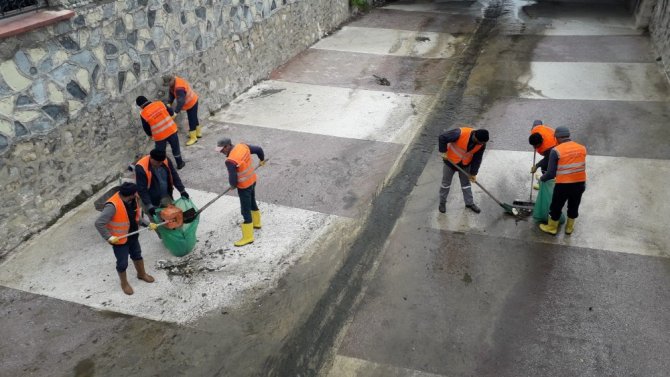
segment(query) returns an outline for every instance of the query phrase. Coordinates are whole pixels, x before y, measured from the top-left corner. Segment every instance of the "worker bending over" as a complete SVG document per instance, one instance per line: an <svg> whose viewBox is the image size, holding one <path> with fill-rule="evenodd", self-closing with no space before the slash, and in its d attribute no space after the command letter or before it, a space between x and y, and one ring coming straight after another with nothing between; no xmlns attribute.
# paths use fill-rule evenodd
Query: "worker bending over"
<svg viewBox="0 0 670 377"><path fill-rule="evenodd" d="M255 154L259 158L261 167L265 162L264 150L258 146L240 143L233 146L230 138L224 137L217 142L217 151L227 156L225 163L228 171L230 187L236 187L237 189L241 207L241 211L244 221L241 226L242 230L242 238L234 243L235 246L243 246L254 241L253 228L261 229L261 221L260 212L255 199L255 189L257 178L253 164L251 154Z"/></svg>
<svg viewBox="0 0 670 377"><path fill-rule="evenodd" d="M553 129L545 124L540 120L534 120L528 142L534 147L535 151L543 157L541 160L531 167L531 174L534 174L539 167L543 175L546 172L548 164L550 152L557 144ZM536 184L532 187L538 191L540 185Z"/></svg>
<svg viewBox="0 0 670 377"><path fill-rule="evenodd" d="M565 234L573 234L575 221L578 216L578 211L587 178L586 171L586 160L587 152L584 146L571 140L569 128L559 127L554 131L558 144L550 152L547 171L539 180L545 182L555 177L555 185L547 224L540 224L540 230L553 235L557 234L562 209L567 200L567 211L568 217L565 229Z"/></svg>
<svg viewBox="0 0 670 377"><path fill-rule="evenodd" d="M143 96L136 97L136 105L142 109L140 115L141 120L144 131L148 136L152 137L155 143L155 148L162 151L166 151L167 144L169 143L172 149L172 153L177 164L177 170L182 168L186 165L181 156L178 135L178 127L174 120L175 115L171 108L166 106L162 101L156 101L152 102Z"/></svg>
<svg viewBox="0 0 670 377"><path fill-rule="evenodd" d="M439 136L438 144L440 153L443 153L443 177L439 195L440 198L438 210L442 213L446 213L446 203L454 173L458 171L452 164L457 165L470 174L470 177L460 172L458 172L465 203L466 207L479 214L481 210L474 202L470 181L475 182L478 171L481 164L484 151L489 138L489 134L487 130L481 129L476 130L468 127L462 127L449 130Z"/></svg>
<svg viewBox="0 0 670 377"><path fill-rule="evenodd" d="M147 155L141 158L135 165L135 174L138 192L146 212L154 216L157 207L164 207L168 204L172 203L174 187L179 190L181 197L190 198L171 160L166 157L165 151L154 149Z"/></svg>
<svg viewBox="0 0 670 377"><path fill-rule="evenodd" d="M145 271L144 263L137 234L122 238L121 236L138 230L140 224L147 226L152 230L156 230L156 224L142 220L139 203L137 197L137 185L127 182L121 185L120 190L108 199L101 213L95 223L96 228L103 238L112 246L116 261L116 267L120 280L123 292L128 295L135 293L127 280L126 272L129 255L137 272L137 278L151 284L155 279Z"/></svg>
<svg viewBox="0 0 670 377"><path fill-rule="evenodd" d="M198 138L202 137L202 128L199 124L198 115L198 96L193 90L187 81L180 77L172 75L167 75L163 77L164 82L167 82L169 87L169 97L168 104L171 105L176 99L176 105L174 109L175 114L179 114L182 110L186 111L189 124L189 140L185 143L188 146L195 144Z"/></svg>

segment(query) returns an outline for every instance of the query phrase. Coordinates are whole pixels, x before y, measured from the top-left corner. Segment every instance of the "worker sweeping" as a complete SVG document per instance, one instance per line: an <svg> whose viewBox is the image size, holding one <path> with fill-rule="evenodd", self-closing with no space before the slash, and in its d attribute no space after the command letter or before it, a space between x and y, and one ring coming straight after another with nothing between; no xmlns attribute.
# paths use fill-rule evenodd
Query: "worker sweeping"
<svg viewBox="0 0 670 377"><path fill-rule="evenodd" d="M174 112L161 101L149 101L145 96L138 96L136 99L136 105L142 109L140 115L143 128L146 134L154 140L156 149L166 151L167 144L169 143L177 165L177 170L182 168L186 165L181 156L178 134L178 127L174 120Z"/></svg>
<svg viewBox="0 0 670 377"><path fill-rule="evenodd" d="M449 130L439 136L438 142L439 152L444 154L443 159L444 165L442 182L439 194L440 198L438 210L442 213L446 213L446 203L453 177L457 170L452 164L457 165L469 174L470 176L458 171L461 186L466 207L476 213L481 213L480 209L474 202L470 180L475 183L477 175L489 137L488 131L484 129L475 129L468 127L461 127Z"/></svg>
<svg viewBox="0 0 670 377"><path fill-rule="evenodd" d="M142 253L137 234L126 237L121 236L137 230L140 224L147 226L152 230L156 230L156 224L142 220L141 212L137 196L137 185L127 182L121 185L120 190L108 199L101 213L95 223L96 228L103 238L112 246L116 261L116 269L119 276L122 290L126 294L131 296L134 292L127 279L126 272L129 257L131 258L137 273L137 278L151 284L155 279L145 271Z"/></svg>
<svg viewBox="0 0 670 377"><path fill-rule="evenodd" d="M164 82L167 82L169 87L169 97L168 104L171 105L176 99L176 105L174 109L175 114L179 114L182 110L186 111L189 125L189 138L185 144L188 146L195 144L198 138L202 137L202 127L199 123L198 116L198 96L185 79L174 75L167 75L163 77Z"/></svg>
<svg viewBox="0 0 670 377"><path fill-rule="evenodd" d="M143 157L135 164L135 175L138 193L140 197L145 210L148 213L153 217L158 207L164 207L168 204L172 204L174 187L180 192L181 197L190 198L173 164L170 159L166 157L166 152L158 149L153 149L150 154Z"/></svg>
<svg viewBox="0 0 670 377"><path fill-rule="evenodd" d="M263 149L257 146L240 143L233 146L230 138L224 137L217 142L217 151L228 156L225 162L229 176L229 182L231 187L236 187L237 189L241 207L241 211L244 221L241 226L242 232L242 238L234 243L235 246L242 246L254 242L254 229L261 229L261 215L255 199L255 189L257 178L253 164L251 154L255 154L259 158L261 167L265 162L265 157Z"/></svg>
<svg viewBox="0 0 670 377"><path fill-rule="evenodd" d="M533 147L537 153L544 157L540 161L531 167L531 174L535 174L538 168L540 169L542 174L545 174L547 169L549 158L551 151L557 144L554 134L554 130L550 127L544 124L542 120L534 120L528 141ZM539 185L533 185L534 190L539 190Z"/></svg>
<svg viewBox="0 0 670 377"><path fill-rule="evenodd" d="M568 217L565 229L565 234L573 234L575 221L578 216L578 211L587 178L586 171L586 160L587 152L584 146L571 140L569 128L559 127L554 131L558 144L550 152L547 171L540 179L543 183L555 177L555 185L547 224L540 224L540 230L553 235L557 234L562 209L567 200L567 211Z"/></svg>

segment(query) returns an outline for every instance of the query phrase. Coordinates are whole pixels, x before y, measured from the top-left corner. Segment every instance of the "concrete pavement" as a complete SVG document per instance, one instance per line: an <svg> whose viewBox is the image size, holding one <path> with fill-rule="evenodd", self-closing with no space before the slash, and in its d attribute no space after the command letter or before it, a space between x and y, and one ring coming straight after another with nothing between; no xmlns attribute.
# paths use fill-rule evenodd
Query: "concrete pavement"
<svg viewBox="0 0 670 377"><path fill-rule="evenodd" d="M519 221L502 213L502 209L473 184L475 199L483 211L477 215L465 209L459 190L451 190L445 215L437 211L442 164L435 148L382 252L375 271L339 337L330 366L321 373L328 376L583 376L628 375L665 376L670 365L666 356L670 351L670 315L664 303L670 299L670 242L664 221L669 209L663 188L668 186L667 118L670 102L667 80L646 37L634 29L626 10L606 5L518 3L505 9L473 69L460 107L446 110L445 118L489 129L493 142L488 145L478 180L502 200L528 199L532 156L526 137L534 119L541 119L550 125L570 127L573 139L586 145L589 152L587 167L589 179L574 234L552 237L540 232L531 220ZM441 4L401 2L387 7L401 11L446 13Z"/></svg>

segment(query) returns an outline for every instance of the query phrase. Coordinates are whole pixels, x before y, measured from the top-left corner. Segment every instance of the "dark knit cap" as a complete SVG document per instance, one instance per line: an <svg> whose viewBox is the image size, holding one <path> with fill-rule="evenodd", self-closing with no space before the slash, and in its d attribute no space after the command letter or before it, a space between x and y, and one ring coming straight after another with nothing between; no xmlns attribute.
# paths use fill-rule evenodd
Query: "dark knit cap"
<svg viewBox="0 0 670 377"><path fill-rule="evenodd" d="M543 142L543 138L540 133L537 133L537 132L530 135L528 140L530 145L534 146L538 146Z"/></svg>
<svg viewBox="0 0 670 377"><path fill-rule="evenodd" d="M533 125L533 127L540 125L543 125L544 124L542 120L534 120Z"/></svg>
<svg viewBox="0 0 670 377"><path fill-rule="evenodd" d="M569 138L570 136L570 132L568 128L566 127L560 126L562 127L557 127L555 130L555 136L557 139L560 138Z"/></svg>
<svg viewBox="0 0 670 377"><path fill-rule="evenodd" d="M150 157L155 160L158 161L162 162L163 161L166 159L166 153L167 152L156 149L153 149L150 153Z"/></svg>
<svg viewBox="0 0 670 377"><path fill-rule="evenodd" d="M149 102L149 101L146 97L142 96L138 96L136 99L136 105L140 107L144 106L145 104Z"/></svg>
<svg viewBox="0 0 670 377"><path fill-rule="evenodd" d="M128 182L124 182L120 187L119 192L121 195L126 196L131 196L137 193L137 187L135 183Z"/></svg>
<svg viewBox="0 0 670 377"><path fill-rule="evenodd" d="M489 132L485 129L479 129L474 131L474 134L478 141L484 143L489 141Z"/></svg>

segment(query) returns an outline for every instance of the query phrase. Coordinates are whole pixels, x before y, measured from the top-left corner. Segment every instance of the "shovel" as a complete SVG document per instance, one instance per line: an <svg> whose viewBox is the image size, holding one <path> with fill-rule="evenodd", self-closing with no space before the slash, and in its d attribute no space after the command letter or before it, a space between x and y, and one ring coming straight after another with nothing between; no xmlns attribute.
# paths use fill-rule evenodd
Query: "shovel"
<svg viewBox="0 0 670 377"><path fill-rule="evenodd" d="M119 240L133 235L138 234L142 232L150 229L149 227L145 227L136 231L128 233L124 235L118 237ZM171 221L166 221L156 224L158 226L162 226L170 222Z"/></svg>
<svg viewBox="0 0 670 377"><path fill-rule="evenodd" d="M223 192L211 200L207 203L197 212L193 207L183 212L183 223L190 223L195 220L200 213L201 213L212 204L234 188L231 186ZM255 170L259 169L262 165L258 164L255 168ZM269 157L264 160L266 164L269 160Z"/></svg>
<svg viewBox="0 0 670 377"><path fill-rule="evenodd" d="M478 185L483 191L499 205L504 209L506 213L516 216L520 214L519 210L512 205L502 202L495 197L485 188L477 181L475 179L474 183ZM452 162L447 159L448 162L459 171L464 174L469 178L473 177L464 170Z"/></svg>

